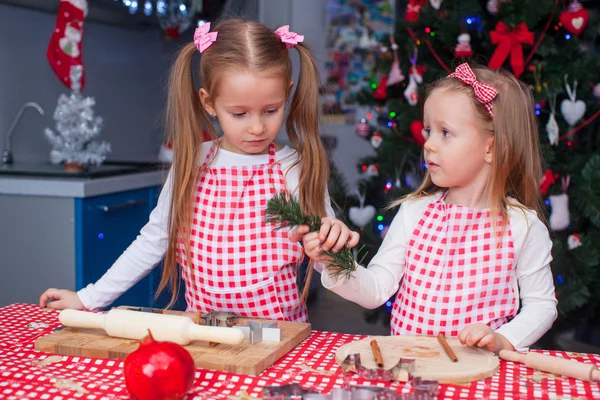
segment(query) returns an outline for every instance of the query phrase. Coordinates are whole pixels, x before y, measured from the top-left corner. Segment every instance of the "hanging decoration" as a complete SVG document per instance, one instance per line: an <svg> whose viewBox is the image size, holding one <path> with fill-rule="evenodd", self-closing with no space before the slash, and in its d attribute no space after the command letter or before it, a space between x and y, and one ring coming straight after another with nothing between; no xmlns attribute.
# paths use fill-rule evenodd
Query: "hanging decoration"
<svg viewBox="0 0 600 400"><path fill-rule="evenodd" d="M559 141L559 127L557 122L555 116L556 96L554 96L549 100L551 112L548 120L546 126L546 130L549 141L552 146L557 146Z"/></svg>
<svg viewBox="0 0 600 400"><path fill-rule="evenodd" d="M441 7L442 0L430 0L430 3L431 7L437 10L439 10Z"/></svg>
<svg viewBox="0 0 600 400"><path fill-rule="evenodd" d="M383 138L380 132L374 132L370 140L372 146L376 149L377 149L381 146L383 142Z"/></svg>
<svg viewBox="0 0 600 400"><path fill-rule="evenodd" d="M580 35L587 25L589 18L589 13L577 0L573 0L569 5L566 11L561 12L559 19L565 29L570 33L576 35Z"/></svg>
<svg viewBox="0 0 600 400"><path fill-rule="evenodd" d="M560 231L566 229L570 225L569 204L567 193L566 194L570 181L570 176L566 176L561 179L563 193L559 195L552 195L548 197L551 204L552 210L550 215L549 222L551 229L555 231Z"/></svg>
<svg viewBox="0 0 600 400"><path fill-rule="evenodd" d="M576 79L573 84L573 89L570 85L567 80L569 75L565 75L564 79L565 83L565 87L567 94L569 98L562 101L561 106L561 112L565 120L569 126L574 126L584 115L586 111L586 105L584 101L576 99L576 92L578 83Z"/></svg>
<svg viewBox="0 0 600 400"><path fill-rule="evenodd" d="M422 83L423 79L422 74L425 72L426 68L425 66L417 66L418 49L415 46L414 52L414 56L410 58L411 62L411 67L409 71L409 83L404 91L404 96L409 104L413 106L417 104L419 99L418 94L418 84Z"/></svg>
<svg viewBox="0 0 600 400"><path fill-rule="evenodd" d="M414 120L410 125L410 130L411 134L415 140L419 145L419 146L423 147L426 141L426 139L423 134L424 130L424 126L423 122L419 120Z"/></svg>
<svg viewBox="0 0 600 400"><path fill-rule="evenodd" d="M386 86L391 86L399 83L405 80L405 77L402 72L399 65L399 60L397 52L399 46L395 43L393 35L390 35L390 39L391 47L393 54L393 62L389 73L387 79Z"/></svg>
<svg viewBox="0 0 600 400"><path fill-rule="evenodd" d="M549 188L555 183L557 178L558 178L558 174L553 173L550 169L547 169L544 174L540 183L540 193L545 196L548 192Z"/></svg>
<svg viewBox="0 0 600 400"><path fill-rule="evenodd" d="M530 31L525 23L519 23L513 31L502 21L497 23L495 30L490 32L490 38L492 43L498 45L491 58L488 64L489 68L496 69L500 69L510 54L510 64L514 74L517 78L523 73L525 65L522 44L534 45L534 34Z"/></svg>
<svg viewBox="0 0 600 400"><path fill-rule="evenodd" d="M405 18L406 22L416 22L420 19L419 18L420 11L426 0L409 0L409 1L406 7Z"/></svg>
<svg viewBox="0 0 600 400"><path fill-rule="evenodd" d="M580 238L579 234L575 233L572 234L567 237L567 241L569 250L572 250L581 246L582 244L581 238Z"/></svg>
<svg viewBox="0 0 600 400"><path fill-rule="evenodd" d="M362 230L375 216L376 212L376 208L372 205L365 206L365 201L366 195L357 190L356 193L357 197L359 200L359 207L350 207L348 214L348 217L353 224L358 227Z"/></svg>
<svg viewBox="0 0 600 400"><path fill-rule="evenodd" d="M471 38L469 34L465 32L460 34L457 39L458 43L455 49L454 57L459 58L468 58L472 57L473 53L472 49L470 44Z"/></svg>
<svg viewBox="0 0 600 400"><path fill-rule="evenodd" d="M78 90L83 90L85 83L85 74L83 68L82 48L83 42L83 32L84 20L88 10L88 4L87 0L61 0L58 5L55 28L51 36L48 46L46 55L51 67L62 83L70 89L74 90L74 85L78 85ZM71 66L81 66L81 75L79 81L75 83L71 81Z"/></svg>
<svg viewBox="0 0 600 400"><path fill-rule="evenodd" d="M377 87L373 93L373 99L381 101L385 100L387 97L387 82L388 78L387 75L383 75L381 78L379 83Z"/></svg>

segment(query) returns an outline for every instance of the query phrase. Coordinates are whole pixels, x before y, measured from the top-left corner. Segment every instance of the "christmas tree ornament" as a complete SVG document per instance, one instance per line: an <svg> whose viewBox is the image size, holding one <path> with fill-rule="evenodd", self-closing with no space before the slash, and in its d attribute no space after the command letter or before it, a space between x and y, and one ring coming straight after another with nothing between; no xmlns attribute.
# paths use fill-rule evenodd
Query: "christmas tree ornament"
<svg viewBox="0 0 600 400"><path fill-rule="evenodd" d="M488 0L486 7L488 12L492 15L496 15L497 14L499 9L499 5L498 0Z"/></svg>
<svg viewBox="0 0 600 400"><path fill-rule="evenodd" d="M371 205L364 206L366 195L357 191L357 197L359 200L359 207L350 207L348 214L349 220L356 226L362 229L375 217L376 211L375 207Z"/></svg>
<svg viewBox="0 0 600 400"><path fill-rule="evenodd" d="M490 32L490 37L492 44L496 44L497 47L489 61L488 67L492 69L500 69L510 54L510 64L514 74L517 78L524 72L524 60L522 44L532 45L534 41L534 34L530 31L525 23L521 23L511 30L504 22L499 21L496 26L495 30Z"/></svg>
<svg viewBox="0 0 600 400"><path fill-rule="evenodd" d="M419 145L419 146L423 147L426 141L426 139L424 135L424 126L423 122L419 120L416 120L411 123L409 128L412 136Z"/></svg>
<svg viewBox="0 0 600 400"><path fill-rule="evenodd" d="M383 142L383 138L380 132L375 132L372 136L370 140L372 146L376 149L378 149L381 145Z"/></svg>
<svg viewBox="0 0 600 400"><path fill-rule="evenodd" d="M439 10L441 6L442 0L430 0L430 3L431 7L437 10Z"/></svg>
<svg viewBox="0 0 600 400"><path fill-rule="evenodd" d="M565 81L565 87L567 94L569 98L562 101L561 106L561 112L565 120L569 126L574 126L584 115L586 111L586 105L584 101L576 99L577 84L577 80L574 81L573 87L572 89L567 80L569 76L565 75L564 79Z"/></svg>
<svg viewBox="0 0 600 400"><path fill-rule="evenodd" d="M51 67L62 83L70 89L73 89L73 83L70 79L71 75L71 67L76 66L83 66L82 51L83 29L84 18L87 14L88 8L88 4L87 0L60 0L58 8L55 28L50 39L47 50L46 55ZM79 90L83 90L85 83L85 75L82 68L81 78L78 83Z"/></svg>
<svg viewBox="0 0 600 400"><path fill-rule="evenodd" d="M569 250L572 250L581 246L582 244L581 238L580 238L579 234L575 233L570 235L569 234L567 241Z"/></svg>
<svg viewBox="0 0 600 400"><path fill-rule="evenodd" d="M106 155L110 150L110 144L104 141L100 142L93 140L99 136L102 126L102 118L94 115L93 107L95 103L94 99L89 97L85 98L81 95L79 83L83 72L82 66L73 66L71 69L70 82L72 82L73 89L70 95L61 94L53 116L56 133L47 127L44 132L53 147L50 156L51 162L55 164L65 163L68 168L73 164L81 166L88 164L100 165L105 159Z"/></svg>
<svg viewBox="0 0 600 400"><path fill-rule="evenodd" d="M382 101L386 99L387 97L387 75L383 75L377 87L373 93L373 99L376 100Z"/></svg>
<svg viewBox="0 0 600 400"><path fill-rule="evenodd" d="M544 174L541 180L540 185L540 193L545 196L548 192L549 188L555 183L557 178L558 178L558 174L553 173L550 169L547 169Z"/></svg>
<svg viewBox="0 0 600 400"><path fill-rule="evenodd" d="M579 35L585 28L588 22L589 18L589 13L577 0L573 0L569 5L567 11L561 12L559 19L565 29L570 33L575 35Z"/></svg>
<svg viewBox="0 0 600 400"><path fill-rule="evenodd" d="M405 18L406 22L417 22L419 19L419 14L421 9L423 5L426 0L409 0L409 1L406 7Z"/></svg>
<svg viewBox="0 0 600 400"><path fill-rule="evenodd" d="M551 204L551 212L549 222L551 229L555 231L560 231L566 229L570 225L569 204L568 197L566 192L571 178L568 176L561 179L562 183L563 193L559 195L552 195L548 197Z"/></svg>
<svg viewBox="0 0 600 400"><path fill-rule="evenodd" d="M472 57L473 53L470 43L471 39L469 33L461 33L457 39L458 43L455 49L454 56L458 58L468 58Z"/></svg>
<svg viewBox="0 0 600 400"><path fill-rule="evenodd" d="M417 104L419 99L418 94L418 84L422 83L423 79L422 75L426 68L426 67L417 66L415 63L409 70L409 83L404 91L404 96L409 104L414 107Z"/></svg>
<svg viewBox="0 0 600 400"><path fill-rule="evenodd" d="M356 134L361 137L365 137L369 135L371 131L370 125L368 124L366 119L361 119L356 125Z"/></svg>
<svg viewBox="0 0 600 400"><path fill-rule="evenodd" d="M379 176L379 172L380 168L378 164L370 164L367 168L365 172L365 175L368 177L375 177Z"/></svg>
<svg viewBox="0 0 600 400"><path fill-rule="evenodd" d="M596 98L600 98L600 84L597 84L593 86L593 94Z"/></svg>
<svg viewBox="0 0 600 400"><path fill-rule="evenodd" d="M551 112L549 118L546 125L546 130L547 134L550 144L555 146L558 145L559 137L559 127L555 117L556 96L552 96L554 97L550 100L550 104Z"/></svg>
<svg viewBox="0 0 600 400"><path fill-rule="evenodd" d="M405 80L405 77L402 72L399 65L399 59L397 53L398 45L394 41L393 35L390 36L391 47L393 54L394 59L387 79L387 86L391 86L399 83Z"/></svg>
<svg viewBox="0 0 600 400"><path fill-rule="evenodd" d="M275 224L275 229L291 228L303 225L308 225L311 232L319 231L321 227L321 217L317 215L305 215L302 210L300 203L296 200L287 192L282 192L277 194L267 202L267 207L265 213L265 223ZM348 277L356 268L355 258L350 248L344 247L339 252L335 253L331 250L323 252L333 260L328 267L334 275L342 275Z"/></svg>
<svg viewBox="0 0 600 400"><path fill-rule="evenodd" d="M126 357L124 361L123 373L127 389L132 397L139 400L182 399L193 385L195 369L194 361L188 351L177 343L166 341L155 341L150 331L147 337L141 341L140 346Z"/></svg>

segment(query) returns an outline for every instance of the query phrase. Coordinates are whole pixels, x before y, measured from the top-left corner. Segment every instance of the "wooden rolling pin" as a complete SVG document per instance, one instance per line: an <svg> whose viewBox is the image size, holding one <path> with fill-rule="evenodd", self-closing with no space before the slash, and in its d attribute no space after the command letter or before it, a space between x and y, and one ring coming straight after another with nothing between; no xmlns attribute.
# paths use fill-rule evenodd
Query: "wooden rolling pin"
<svg viewBox="0 0 600 400"><path fill-rule="evenodd" d="M140 340L148 335L150 329L155 340L162 341L171 341L182 345L186 345L195 340L214 342L234 345L239 344L244 340L244 333L240 329L225 327L215 327L196 325L191 318L184 316L150 313L118 309L113 309L103 314L68 309L60 312L59 317L60 323L68 327L104 329L109 336Z"/></svg>
<svg viewBox="0 0 600 400"><path fill-rule="evenodd" d="M591 382L600 381L600 371L593 365L542 354L531 352L524 354L508 350L501 350L499 356L502 360L517 362L524 364L528 367L546 372Z"/></svg>

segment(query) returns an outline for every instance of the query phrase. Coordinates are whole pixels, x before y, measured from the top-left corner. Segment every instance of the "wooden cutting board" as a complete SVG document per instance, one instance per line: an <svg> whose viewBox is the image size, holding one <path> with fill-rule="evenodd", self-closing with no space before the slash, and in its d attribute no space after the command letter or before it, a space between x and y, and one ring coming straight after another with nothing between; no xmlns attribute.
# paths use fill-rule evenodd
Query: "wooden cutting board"
<svg viewBox="0 0 600 400"><path fill-rule="evenodd" d="M310 335L312 326L308 323L277 321L277 326L281 331L281 342L262 342L255 344L245 341L239 345L227 345L221 344L211 345L207 342L195 341L184 347L189 351L197 367L250 375L257 375L261 373L294 348ZM139 347L139 341L112 337L108 336L104 330L90 329L63 328L43 337L38 338L35 342L35 349L41 351L63 355L102 358L110 358L123 359ZM165 310L165 314L186 315L194 319L198 314ZM249 320L261 322L272 322L263 320L239 318L238 324L244 324Z"/></svg>
<svg viewBox="0 0 600 400"><path fill-rule="evenodd" d="M465 383L484 379L494 375L499 367L499 358L487 350L476 348L470 348L461 344L458 339L447 338L448 343L458 358L458 362L452 362L438 342L437 337L415 336L376 336L367 339L347 344L339 348L336 354L336 362L341 365L348 354L359 353L361 358L361 364L367 368L372 369L377 368L370 344L371 340L375 339L379 345L384 362L384 369L391 369L399 362L400 358L406 358L415 359L415 369L412 375L428 380L436 380L442 383Z"/></svg>

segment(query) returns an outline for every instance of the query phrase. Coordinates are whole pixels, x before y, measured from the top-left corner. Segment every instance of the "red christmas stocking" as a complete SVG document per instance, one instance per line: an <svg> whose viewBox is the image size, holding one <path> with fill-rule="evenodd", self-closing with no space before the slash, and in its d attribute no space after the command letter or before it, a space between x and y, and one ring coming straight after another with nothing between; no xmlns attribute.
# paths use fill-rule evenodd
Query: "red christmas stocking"
<svg viewBox="0 0 600 400"><path fill-rule="evenodd" d="M83 65L82 54L83 23L87 10L88 0L60 0L57 18L56 25L49 43L47 51L47 58L52 68L63 84L72 89L73 88L70 76L71 66ZM79 90L83 90L85 81L82 73Z"/></svg>

